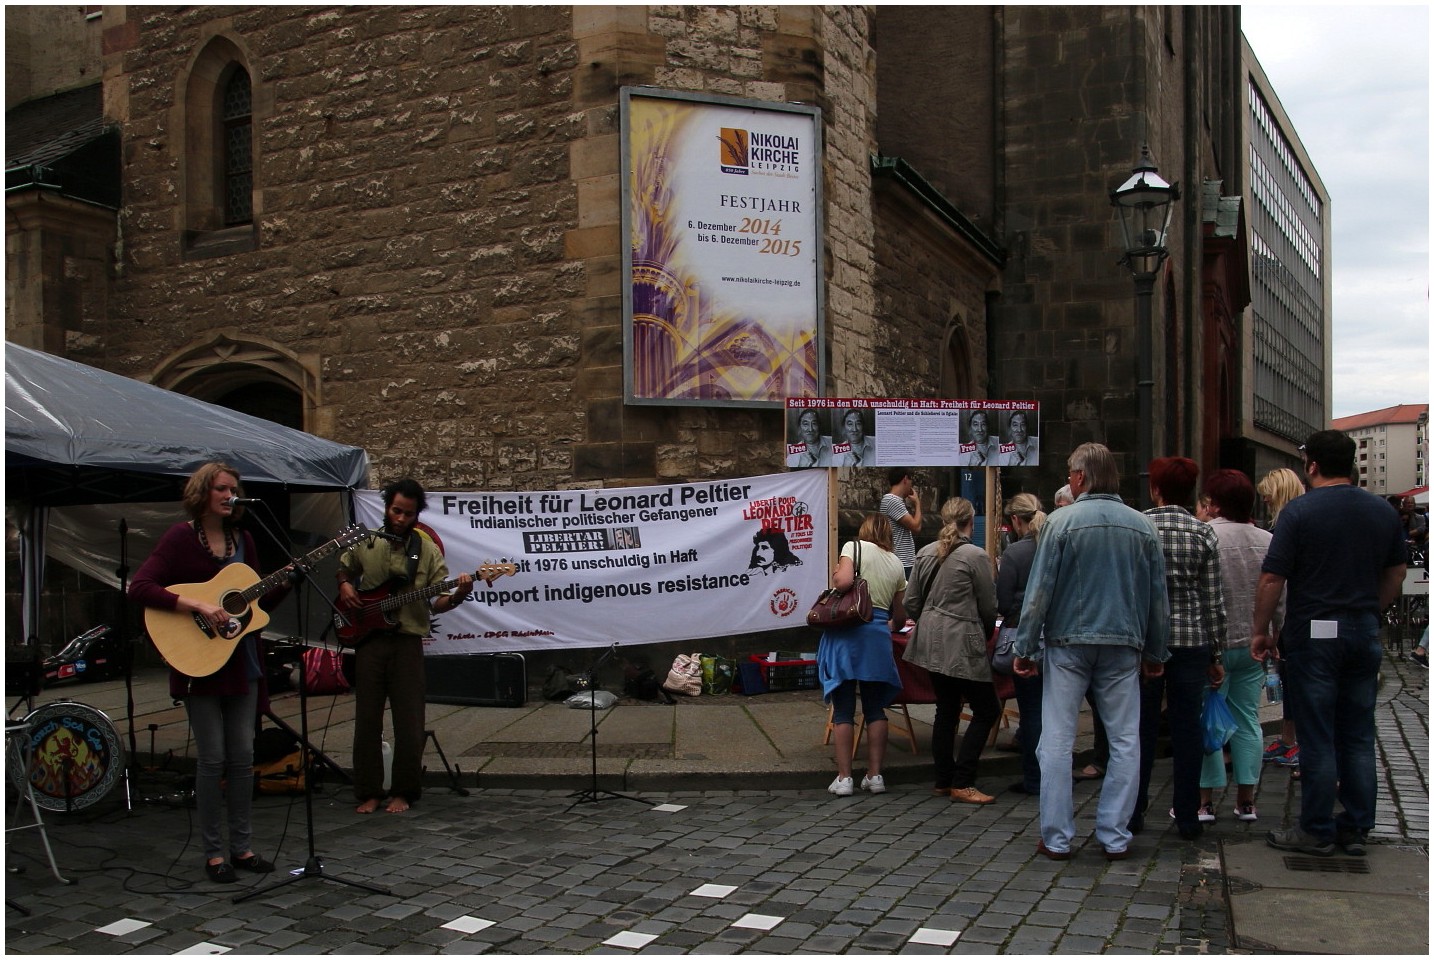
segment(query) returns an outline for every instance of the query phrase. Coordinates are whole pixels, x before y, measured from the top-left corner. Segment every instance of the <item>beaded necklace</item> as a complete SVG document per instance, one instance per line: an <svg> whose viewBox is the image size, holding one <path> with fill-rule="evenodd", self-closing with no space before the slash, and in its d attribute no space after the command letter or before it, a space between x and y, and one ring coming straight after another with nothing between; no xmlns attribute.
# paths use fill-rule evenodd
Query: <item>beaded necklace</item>
<svg viewBox="0 0 1434 960"><path fill-rule="evenodd" d="M196 521L195 526L199 540L206 551L217 560L226 560L235 553L235 543L231 531L226 527L224 531L225 551L221 558L214 554L207 538L203 523Z"/></svg>

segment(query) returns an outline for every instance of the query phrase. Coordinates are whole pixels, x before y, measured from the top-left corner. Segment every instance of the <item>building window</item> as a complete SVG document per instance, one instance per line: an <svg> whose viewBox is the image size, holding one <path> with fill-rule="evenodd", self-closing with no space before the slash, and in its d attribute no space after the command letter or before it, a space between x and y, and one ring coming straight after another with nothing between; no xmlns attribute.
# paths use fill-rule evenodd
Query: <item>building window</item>
<svg viewBox="0 0 1434 960"><path fill-rule="evenodd" d="M249 75L241 66L235 66L224 89L222 122L223 128L224 203L226 227L252 222L252 147L251 92Z"/></svg>
<svg viewBox="0 0 1434 960"><path fill-rule="evenodd" d="M211 258L251 251L259 247L256 222L262 213L256 175L260 168L255 157L255 126L264 119L262 89L256 89L250 56L234 38L219 36L212 38L195 57L182 81L186 118L183 156L184 230L180 241L186 258Z"/></svg>

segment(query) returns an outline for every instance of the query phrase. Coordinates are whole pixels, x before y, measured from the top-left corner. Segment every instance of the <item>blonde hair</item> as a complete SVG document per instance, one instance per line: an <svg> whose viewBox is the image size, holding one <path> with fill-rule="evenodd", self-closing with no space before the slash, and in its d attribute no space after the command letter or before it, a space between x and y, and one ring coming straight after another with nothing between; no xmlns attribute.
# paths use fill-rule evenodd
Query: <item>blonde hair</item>
<svg viewBox="0 0 1434 960"><path fill-rule="evenodd" d="M866 541L888 551L893 551L893 539L889 519L883 515L875 513L868 513L864 518L859 528L858 539Z"/></svg>
<svg viewBox="0 0 1434 960"><path fill-rule="evenodd" d="M1019 517L1028 524L1029 531L1038 537L1041 529L1045 523L1048 516L1041 510L1041 502L1036 495L1029 493L1019 493L1006 503L1005 515Z"/></svg>
<svg viewBox="0 0 1434 960"><path fill-rule="evenodd" d="M1270 526L1273 527L1282 509L1292 500L1306 492L1299 475L1289 468L1279 468L1269 472L1258 484L1256 489L1260 496L1268 500L1270 512Z"/></svg>
<svg viewBox="0 0 1434 960"><path fill-rule="evenodd" d="M937 557L939 561L943 561L963 538L960 531L973 523L975 514L974 507L970 501L961 497L953 497L944 502L940 512L943 525L938 536Z"/></svg>

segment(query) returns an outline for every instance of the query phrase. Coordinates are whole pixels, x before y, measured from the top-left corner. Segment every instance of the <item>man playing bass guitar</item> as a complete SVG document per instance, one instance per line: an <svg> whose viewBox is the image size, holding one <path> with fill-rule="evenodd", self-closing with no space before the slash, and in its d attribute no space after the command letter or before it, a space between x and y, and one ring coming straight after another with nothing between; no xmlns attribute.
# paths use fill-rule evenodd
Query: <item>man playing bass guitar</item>
<svg viewBox="0 0 1434 960"><path fill-rule="evenodd" d="M474 578L465 572L458 577L456 590L426 599L419 598L398 608L395 625L368 633L357 647L353 775L358 814L374 813L387 796L384 808L389 814L406 812L421 794L421 762L425 733L425 682L422 638L429 633L430 615L446 613L470 596ZM415 479L405 477L382 490L385 509L384 531L391 538L374 538L342 553L337 573L340 610L358 610L363 604L359 591L371 591L396 579L406 588L423 588L449 577L444 557L430 538L417 529L418 517L427 504L424 489ZM385 699L391 704L394 739L391 788L385 795L381 743Z"/></svg>

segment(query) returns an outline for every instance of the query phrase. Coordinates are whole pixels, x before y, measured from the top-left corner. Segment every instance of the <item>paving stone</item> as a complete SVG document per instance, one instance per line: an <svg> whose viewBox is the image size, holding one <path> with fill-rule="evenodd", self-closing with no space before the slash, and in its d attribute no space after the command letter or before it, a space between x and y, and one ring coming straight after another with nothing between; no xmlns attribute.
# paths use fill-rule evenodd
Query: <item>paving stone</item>
<svg viewBox="0 0 1434 960"><path fill-rule="evenodd" d="M601 943L623 928L661 934L639 953L942 953L1229 952L1223 900L1209 889L1219 844L1258 836L1269 824L1218 823L1199 844L1178 843L1167 824L1142 835L1132 859L1108 865L1084 838L1073 861L1054 863L1034 855L1035 807L1004 796L989 808L952 811L924 797L925 782L898 785L879 802L834 803L818 789L788 791L672 790L659 798L689 805L674 815L605 804L569 812L570 794L555 789L481 789L464 798L434 790L412 818L354 818L349 798L335 788L315 796L316 844L341 877L391 886L387 896L326 884L293 884L241 904L200 886L170 895L129 893L96 866L109 849L137 868L165 876L176 850L153 838L169 834L145 808L105 827L105 846L88 842L95 826L78 822L55 828L68 862L99 877L61 891L45 871L30 867L20 899L35 915L6 912L6 947L13 953L173 953L206 939L241 952L469 954L633 954ZM1379 842L1424 845L1428 840L1426 680L1381 703L1381 754L1386 764L1378 822ZM1267 771L1258 800L1269 821L1298 815L1298 788ZM923 925L963 931L949 952L908 942L912 932ZM280 836L289 809L256 803L256 837ZM95 927L127 915L159 922L124 939L95 934ZM6 854L22 863L44 864L35 840L12 834ZM785 917L771 932L734 929L730 923L748 912ZM1079 838L1090 837L1096 793L1077 789ZM1152 782L1152 810L1169 805L1169 764L1161 763ZM721 900L689 895L707 882L736 884L739 892ZM496 922L471 935L440 926L466 915ZM1397 750L1385 739L1386 731L1398 731Z"/></svg>

